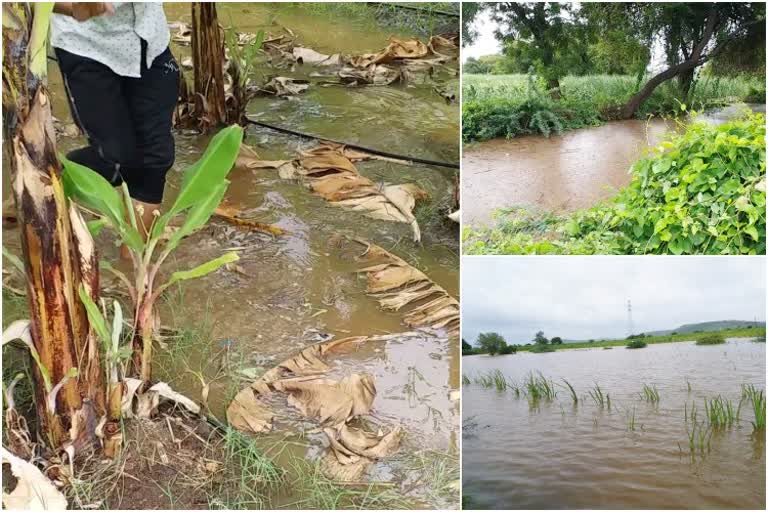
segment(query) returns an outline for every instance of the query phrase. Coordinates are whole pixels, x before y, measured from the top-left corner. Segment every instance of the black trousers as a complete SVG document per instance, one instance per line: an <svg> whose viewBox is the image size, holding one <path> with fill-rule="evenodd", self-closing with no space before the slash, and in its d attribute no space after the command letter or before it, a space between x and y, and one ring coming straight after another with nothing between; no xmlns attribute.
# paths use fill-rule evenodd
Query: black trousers
<svg viewBox="0 0 768 512"><path fill-rule="evenodd" d="M174 139L171 132L173 112L177 102L179 86L179 68L169 48L154 60L151 67L146 67L146 43L142 40L141 65L141 78L120 76L100 62L59 49L55 49L68 97L73 118L88 139L89 145L71 152L66 156L71 160L91 168L116 186L126 183L132 198L155 205L162 201L166 174L173 164L175 157Z"/></svg>

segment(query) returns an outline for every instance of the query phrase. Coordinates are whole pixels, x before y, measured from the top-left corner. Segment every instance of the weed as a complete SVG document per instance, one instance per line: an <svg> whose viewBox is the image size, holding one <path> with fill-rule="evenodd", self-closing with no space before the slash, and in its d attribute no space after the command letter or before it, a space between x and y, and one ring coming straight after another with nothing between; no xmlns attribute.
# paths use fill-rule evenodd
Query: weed
<svg viewBox="0 0 768 512"><path fill-rule="evenodd" d="M509 386L510 388L510 383L499 369L497 369L490 372L481 374L475 378L474 383L479 385L487 389L494 388L498 391L506 391Z"/></svg>
<svg viewBox="0 0 768 512"><path fill-rule="evenodd" d="M703 423L695 422L695 421L691 423L690 429L686 424L686 431L688 439L689 453L691 457L695 457L698 454L703 456L711 451L711 439L713 432L711 427Z"/></svg>
<svg viewBox="0 0 768 512"><path fill-rule="evenodd" d="M463 374L462 377L462 385L469 385L473 382L472 381L467 375Z"/></svg>
<svg viewBox="0 0 768 512"><path fill-rule="evenodd" d="M628 431L632 432L636 430L636 411L634 406L631 411L627 410L627 425Z"/></svg>
<svg viewBox="0 0 768 512"><path fill-rule="evenodd" d="M432 450L422 450L409 455L405 463L406 469L414 474L424 485L423 496L428 502L450 506L458 502L458 484L460 480L460 465L458 451L451 449L446 451Z"/></svg>

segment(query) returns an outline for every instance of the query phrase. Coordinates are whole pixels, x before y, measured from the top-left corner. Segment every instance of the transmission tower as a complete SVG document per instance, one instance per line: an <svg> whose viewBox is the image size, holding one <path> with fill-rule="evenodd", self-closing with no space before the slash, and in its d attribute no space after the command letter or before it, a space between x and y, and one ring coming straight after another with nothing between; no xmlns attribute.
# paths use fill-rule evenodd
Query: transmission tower
<svg viewBox="0 0 768 512"><path fill-rule="evenodd" d="M632 314L632 308L631 301L629 298L627 301L627 322L628 336L632 336L634 334L634 330Z"/></svg>

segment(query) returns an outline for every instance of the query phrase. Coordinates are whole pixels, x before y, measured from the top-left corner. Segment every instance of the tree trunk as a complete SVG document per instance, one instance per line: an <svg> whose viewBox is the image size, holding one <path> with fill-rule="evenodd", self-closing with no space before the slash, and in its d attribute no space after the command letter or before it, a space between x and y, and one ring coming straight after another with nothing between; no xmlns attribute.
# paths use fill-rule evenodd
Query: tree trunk
<svg viewBox="0 0 768 512"><path fill-rule="evenodd" d="M559 79L555 78L547 79L546 86L552 99L555 100L559 100L561 97Z"/></svg>
<svg viewBox="0 0 768 512"><path fill-rule="evenodd" d="M653 92L660 84L683 73L690 73L692 77L696 67L702 65L710 58L719 53L728 41L723 42L706 55L702 54L712 37L719 21L714 3L710 10L706 25L699 40L694 47L689 57L682 63L672 66L651 78L627 103L622 109L622 119L628 119L633 117L641 105Z"/></svg>
<svg viewBox="0 0 768 512"><path fill-rule="evenodd" d="M22 259L25 265L30 318L30 333L44 370L34 366L33 375L36 406L39 418L39 430L51 449L57 450L72 442L76 451L96 441L96 426L105 414L105 383L99 355L99 346L78 293L81 284L94 301L98 300L99 283L98 264L93 241L82 217L73 205L68 206L61 183L61 166L57 158L49 95L44 84L45 62L37 64L38 74L31 63L34 53L42 51L45 58L45 40L33 42L33 20L39 9L18 4L11 7L4 6L3 113L4 134L22 245ZM15 26L11 29L4 18L15 17ZM40 24L45 15L45 33L47 33L47 15L40 14ZM49 398L53 398L54 408L49 410Z"/></svg>
<svg viewBox="0 0 768 512"><path fill-rule="evenodd" d="M201 131L206 132L226 124L226 110L223 65L225 57L224 48L224 42L218 22L215 4L206 2L192 2L192 33L191 40L194 75L195 116Z"/></svg>

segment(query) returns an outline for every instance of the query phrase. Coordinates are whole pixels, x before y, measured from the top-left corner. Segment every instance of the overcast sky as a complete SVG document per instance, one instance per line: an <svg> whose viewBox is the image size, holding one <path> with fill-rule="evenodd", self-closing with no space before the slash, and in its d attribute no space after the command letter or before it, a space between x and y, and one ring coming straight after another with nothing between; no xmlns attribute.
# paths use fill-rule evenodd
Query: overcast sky
<svg viewBox="0 0 768 512"><path fill-rule="evenodd" d="M463 338L472 343L479 332L495 331L503 334L508 343L525 343L531 341L536 331L543 330L547 336L582 340L627 336L627 300L632 299L634 332L672 329L682 324L720 320L765 320L766 301L765 290L765 257L628 257L463 257L461 263L461 297Z"/></svg>

